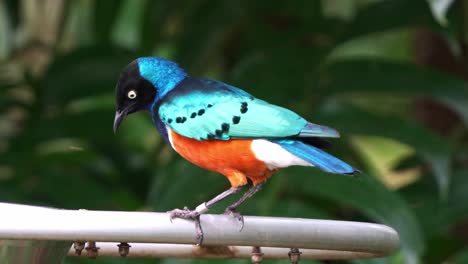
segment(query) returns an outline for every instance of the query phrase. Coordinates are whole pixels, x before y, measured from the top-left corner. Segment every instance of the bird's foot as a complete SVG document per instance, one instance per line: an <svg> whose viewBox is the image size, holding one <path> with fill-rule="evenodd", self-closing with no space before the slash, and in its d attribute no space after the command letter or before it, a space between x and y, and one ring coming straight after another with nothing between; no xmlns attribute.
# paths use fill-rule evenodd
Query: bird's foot
<svg viewBox="0 0 468 264"><path fill-rule="evenodd" d="M175 218L187 219L194 220L199 218L200 214L195 210L191 210L186 207L182 208L184 209L175 209L171 211L169 211L171 221Z"/></svg>
<svg viewBox="0 0 468 264"><path fill-rule="evenodd" d="M228 215L232 217L238 221L240 225L239 232L242 231L242 230L244 226L244 219L242 215L234 209L228 207L224 212L225 215Z"/></svg>
<svg viewBox="0 0 468 264"><path fill-rule="evenodd" d="M200 213L195 210L191 210L186 207L183 208L185 209L175 209L169 212L170 214L170 219L171 223L174 218L178 218L191 220L194 222L196 231L196 237L197 245L201 245L203 241L203 233L200 222Z"/></svg>

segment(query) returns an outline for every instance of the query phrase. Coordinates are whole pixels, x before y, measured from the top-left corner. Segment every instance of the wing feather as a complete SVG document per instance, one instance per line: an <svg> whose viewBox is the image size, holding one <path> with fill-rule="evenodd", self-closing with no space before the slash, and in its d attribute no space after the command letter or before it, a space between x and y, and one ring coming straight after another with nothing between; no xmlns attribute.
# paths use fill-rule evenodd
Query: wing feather
<svg viewBox="0 0 468 264"><path fill-rule="evenodd" d="M161 120L174 131L186 137L202 140L210 139L227 140L233 138L278 138L296 136L301 136L302 129L311 130L306 120L295 113L285 108L271 104L256 98L244 91L232 86L216 81L192 78L186 78L179 86L164 97L158 111ZM321 136L316 133L309 133L305 132L303 136Z"/></svg>

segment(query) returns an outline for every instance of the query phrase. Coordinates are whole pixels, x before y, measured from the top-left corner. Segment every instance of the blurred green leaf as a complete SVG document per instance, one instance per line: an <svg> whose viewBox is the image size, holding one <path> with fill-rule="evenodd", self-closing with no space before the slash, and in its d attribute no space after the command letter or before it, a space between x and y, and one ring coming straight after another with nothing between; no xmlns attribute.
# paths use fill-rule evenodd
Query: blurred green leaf
<svg viewBox="0 0 468 264"><path fill-rule="evenodd" d="M341 37L341 41L361 35L398 28L428 24L432 19L430 13L429 7L425 1L419 0L414 1L400 0L387 0L385 1L377 1L374 3L366 6L357 12L356 16L347 26L343 28L343 33Z"/></svg>
<svg viewBox="0 0 468 264"><path fill-rule="evenodd" d="M134 50L138 50L140 45L141 45L140 40L141 29L144 22L142 18L148 4L154 1L138 0L125 0L120 8L119 16L112 31L112 42L115 43L121 47L125 47ZM153 32L150 34L159 34L160 29L156 28L152 25ZM143 51L145 56L149 55L147 51Z"/></svg>
<svg viewBox="0 0 468 264"><path fill-rule="evenodd" d="M182 208L186 206L190 208L194 208L198 205L214 197L218 194L230 187L228 181L221 175L208 172L191 164L187 161L179 158L174 160L169 164L160 167L155 173L148 197L147 205L158 211L168 211L177 208Z"/></svg>
<svg viewBox="0 0 468 264"><path fill-rule="evenodd" d="M108 137L113 134L112 129L113 117L114 111L112 108L105 111L99 109L99 110L90 111L78 113L66 114L61 115L55 118L45 119L38 123L34 130L34 134L30 136L37 142L39 142L59 137L85 138L95 142L111 142L115 140L115 137ZM92 129L85 129L89 124L93 124Z"/></svg>
<svg viewBox="0 0 468 264"><path fill-rule="evenodd" d="M315 116L318 121L327 124L331 124L344 134L352 134L375 135L391 138L411 146L431 167L438 184L440 194L442 198L447 197L450 181L450 175L449 161L452 154L451 149L447 142L433 132L413 122L390 116L380 116L351 107L340 106L335 108L327 109Z"/></svg>
<svg viewBox="0 0 468 264"><path fill-rule="evenodd" d="M454 256L450 258L449 263L456 264L461 264L468 263L468 248L465 248L459 252Z"/></svg>
<svg viewBox="0 0 468 264"><path fill-rule="evenodd" d="M238 86L248 91L252 91L253 95L259 98L268 98L268 101L280 104L288 104L295 98L301 98L307 93L308 83L315 82L316 76L314 73L316 65L324 55L322 54L320 49L312 49L300 47L293 44L289 44L285 46L292 51L287 54L282 54L281 51L284 47L279 48L268 51L264 51L260 54L253 54L245 61L240 62L234 69L232 73L233 84ZM281 75L281 79L276 77Z"/></svg>
<svg viewBox="0 0 468 264"><path fill-rule="evenodd" d="M427 255L424 257L427 258L427 263L438 263L444 261L451 253L464 245L457 240L463 238L463 233L458 234L456 227L461 231L464 224L468 216L468 207L463 199L468 190L468 181L466 176L468 172L465 168L464 170L456 170L453 174L450 195L446 201L440 201L427 190L435 189L435 186L426 180L419 184L410 186L402 190L402 195L407 199L409 203L414 204L414 211L420 220L424 231L429 241ZM440 260L438 262L431 260ZM454 240L457 235L458 238Z"/></svg>
<svg viewBox="0 0 468 264"><path fill-rule="evenodd" d="M361 60L364 58L369 58L374 60L379 59L387 61L411 63L413 59L413 55L411 51L413 44L413 35L415 30L410 28L398 28L385 31L381 31L357 37L339 44L338 42L327 58L328 63L343 60L356 58L356 59Z"/></svg>
<svg viewBox="0 0 468 264"><path fill-rule="evenodd" d="M462 119L465 124L465 126L468 126L468 102L467 98L462 98L454 96L448 96L440 98L438 100L447 106L456 113L457 113L460 118Z"/></svg>
<svg viewBox="0 0 468 264"><path fill-rule="evenodd" d="M119 129L119 132L117 136L130 150L134 150L142 153L144 152L154 154L154 152L157 148L159 144L164 144L163 139L159 134L152 123L150 116L137 115L139 116L131 116L126 119ZM135 140L137 138L140 140Z"/></svg>
<svg viewBox="0 0 468 264"><path fill-rule="evenodd" d="M135 56L128 52L114 47L94 47L80 49L56 59L50 66L42 84L44 90L41 91L44 104L61 107L73 100L85 97L100 95L107 93L114 93L114 88L121 70L130 62L135 59Z"/></svg>
<svg viewBox="0 0 468 264"><path fill-rule="evenodd" d="M388 257L383 258L363 259L352 260L351 262L357 264L404 264L406 263L404 257L404 256L400 250L398 253Z"/></svg>
<svg viewBox="0 0 468 264"><path fill-rule="evenodd" d="M454 0L427 0L428 3L430 7L432 14L437 21L437 22L443 26L447 26L448 22L446 16L447 13L449 9L454 2Z"/></svg>
<svg viewBox="0 0 468 264"><path fill-rule="evenodd" d="M20 10L19 12L20 6L19 1L12 0L8 0L6 1L2 1L7 9L10 22L13 27L16 28L20 22Z"/></svg>
<svg viewBox="0 0 468 264"><path fill-rule="evenodd" d="M3 1L1 2L0 3L0 36L10 36L12 32L12 30L9 19L10 19L9 15L11 14L7 13L7 9L4 1ZM5 38L0 39L0 61L6 59L7 55L8 54L11 47L11 43L7 37L3 37Z"/></svg>
<svg viewBox="0 0 468 264"><path fill-rule="evenodd" d="M193 1L185 2L185 6L179 15L180 23L191 25L189 30L182 30L178 32L174 38L175 52L174 60L180 63L187 71L195 76L205 70L211 70L206 67L208 61L215 56L220 54L220 48L227 36L233 29L237 13L239 10L238 6L240 2L223 0L225 1Z"/></svg>
<svg viewBox="0 0 468 264"><path fill-rule="evenodd" d="M177 10L176 6L173 1L154 0L146 3L146 6L144 10L143 18L140 35L141 41L141 52L147 54L152 52L155 46L159 44L167 38L170 33L168 27L170 27L168 19L173 15L175 9ZM156 25L157 30L154 29Z"/></svg>
<svg viewBox="0 0 468 264"><path fill-rule="evenodd" d="M401 171L409 169L414 168L421 165L423 162L422 163L421 157L419 157L416 155L410 155L398 162L393 168L393 169L397 171Z"/></svg>
<svg viewBox="0 0 468 264"><path fill-rule="evenodd" d="M372 177L364 175L358 178L345 177L340 175L332 175L320 173L315 173L312 178L309 171L301 168L294 171L288 172L298 184L292 186L291 192L300 191L337 201L341 203L348 204L362 211L365 215L378 222L386 224L394 228L400 234L402 249L405 254L406 263L418 263L418 257L424 250L424 237L417 219L408 206L399 196L389 190L383 185Z"/></svg>
<svg viewBox="0 0 468 264"><path fill-rule="evenodd" d="M384 61L364 59L352 59L333 62L327 66L320 77L321 79L319 83L329 94L350 92L357 93L375 93L397 95L445 96L452 96L460 98L466 98L466 82L462 79L449 74L433 70L412 64L407 64Z"/></svg>
<svg viewBox="0 0 468 264"><path fill-rule="evenodd" d="M112 27L114 26L118 14L122 5L122 0L102 0L100 1L95 1L94 4L95 5L94 10L94 20L93 25L94 23L95 28L94 28L97 41L104 43L109 43L110 40Z"/></svg>

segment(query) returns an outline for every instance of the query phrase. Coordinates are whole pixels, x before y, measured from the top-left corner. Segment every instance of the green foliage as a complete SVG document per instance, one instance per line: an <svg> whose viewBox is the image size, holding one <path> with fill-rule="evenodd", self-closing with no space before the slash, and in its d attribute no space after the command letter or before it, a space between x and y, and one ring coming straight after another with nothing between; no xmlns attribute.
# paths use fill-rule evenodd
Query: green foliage
<svg viewBox="0 0 468 264"><path fill-rule="evenodd" d="M314 169L292 168L280 172L269 181L266 188L240 209L246 214L366 221L384 223L396 229L401 236L401 249L389 258L350 261L345 263L463 263L467 262L466 229L468 214L468 143L467 58L466 49L468 37L466 1L385 0L381 1L271 1L266 4L258 1L132 1L6 1L0 3L0 201L45 205L62 208L79 208L113 210L149 210L166 211L176 207L195 206L228 188L228 182L220 176L195 167L176 155L158 135L148 116L137 114L127 118L118 135L113 136L114 88L122 67L139 56L158 55L177 61L192 75L223 80L270 102L288 107L313 121L338 128L344 137L335 141L331 152L360 168L365 173L358 179L325 174ZM414 153L411 157L395 156L391 150L371 161L365 158L353 140L357 135L363 141L368 136L386 138L402 143ZM156 263L152 260L101 259L99 263ZM375 164L384 165L389 158L399 160L397 165L384 171L374 171ZM185 260L186 263L240 263L240 260ZM396 184L408 168L413 176L411 181ZM95 263L88 260L69 258L66 263ZM45 2L55 7L43 13ZM231 200L214 209L219 213ZM179 262L175 260L157 260L161 263Z"/></svg>

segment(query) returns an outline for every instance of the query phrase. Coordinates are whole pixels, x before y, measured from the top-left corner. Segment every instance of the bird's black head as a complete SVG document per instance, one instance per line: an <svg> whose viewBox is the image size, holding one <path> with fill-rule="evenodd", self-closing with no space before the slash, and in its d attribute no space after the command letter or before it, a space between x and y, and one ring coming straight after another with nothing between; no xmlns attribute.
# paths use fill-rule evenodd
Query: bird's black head
<svg viewBox="0 0 468 264"><path fill-rule="evenodd" d="M156 93L156 88L149 81L142 77L139 68L137 59L126 67L122 72L116 87L116 110L113 128L114 132L116 132L121 123L127 115L137 111L149 109L155 99Z"/></svg>

